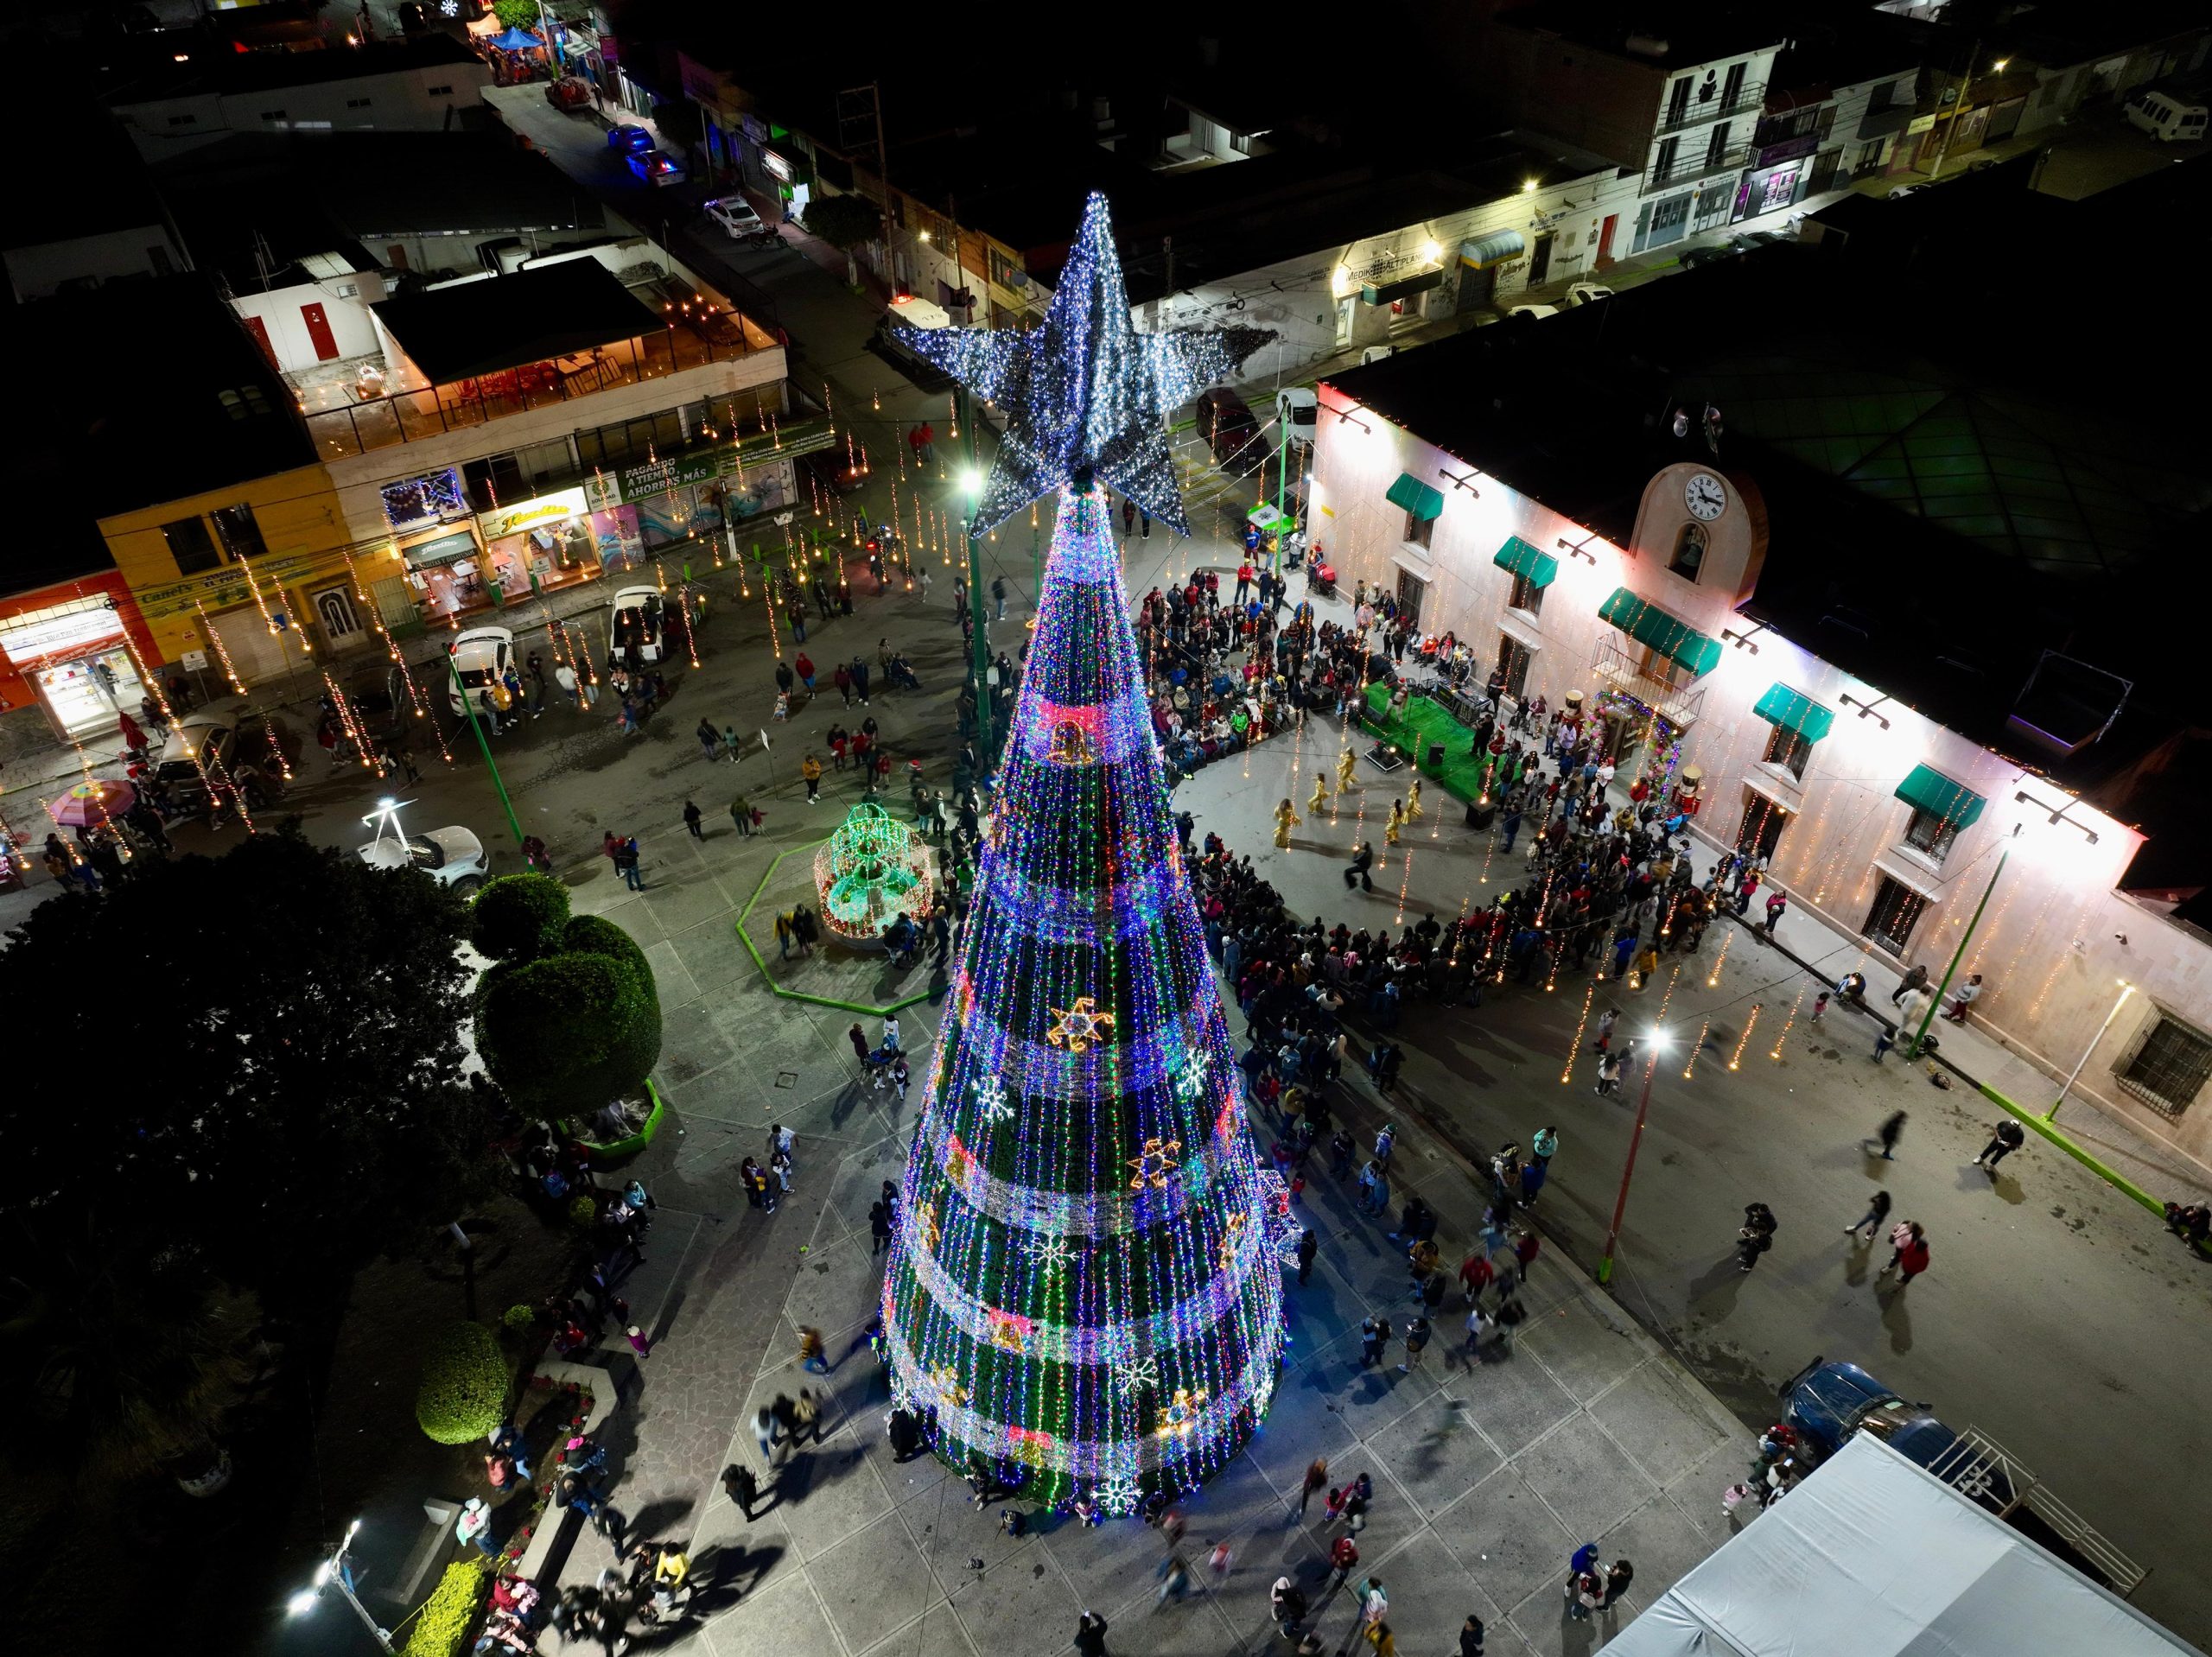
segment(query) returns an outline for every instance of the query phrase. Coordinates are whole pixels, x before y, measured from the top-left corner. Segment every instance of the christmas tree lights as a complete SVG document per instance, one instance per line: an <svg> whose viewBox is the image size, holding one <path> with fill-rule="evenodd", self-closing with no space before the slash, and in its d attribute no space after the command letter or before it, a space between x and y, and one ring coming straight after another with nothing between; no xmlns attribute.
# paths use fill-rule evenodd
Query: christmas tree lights
<svg viewBox="0 0 2212 1657"><path fill-rule="evenodd" d="M1007 409L1011 426L976 526L987 528L1055 486L1059 501L1037 619L957 971L950 987L893 1234L881 1305L881 1347L897 1403L926 1416L933 1448L954 1467L1018 1474L1021 1498L1046 1505L1084 1497L1115 1514L1198 1484L1233 1457L1267 1413L1284 1349L1281 1267L1297 1236L1286 1187L1262 1174L1246 1125L1240 1078L1180 856L1102 479L1170 524L1181 522L1160 416L1265 336L1133 333L1103 200L1094 196L1046 326L1025 336L929 333L914 346Z"/></svg>

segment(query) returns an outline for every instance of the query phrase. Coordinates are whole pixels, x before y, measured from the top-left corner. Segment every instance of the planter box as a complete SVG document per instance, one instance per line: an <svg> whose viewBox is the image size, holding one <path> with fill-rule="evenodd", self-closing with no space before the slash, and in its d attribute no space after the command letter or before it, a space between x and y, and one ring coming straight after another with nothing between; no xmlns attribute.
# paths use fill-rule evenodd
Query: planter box
<svg viewBox="0 0 2212 1657"><path fill-rule="evenodd" d="M642 1126L630 1136L610 1143L594 1141L577 1122L563 1121L563 1130L590 1151L595 1160L616 1161L638 1153L652 1141L664 1114L664 1103L650 1077L645 1085L651 1102L649 1112Z"/></svg>

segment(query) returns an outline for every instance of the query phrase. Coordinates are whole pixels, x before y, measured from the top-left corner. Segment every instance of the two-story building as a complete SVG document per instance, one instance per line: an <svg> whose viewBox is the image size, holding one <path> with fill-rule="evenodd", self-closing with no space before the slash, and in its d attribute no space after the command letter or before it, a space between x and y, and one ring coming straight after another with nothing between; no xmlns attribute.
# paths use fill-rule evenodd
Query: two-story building
<svg viewBox="0 0 2212 1657"><path fill-rule="evenodd" d="M1497 11L1476 33L1472 66L1487 92L1516 124L1563 138L1641 176L1634 205L1600 223L1598 262L1647 251L1730 223L1785 29L1770 16L1708 7L1590 5L1579 0L1536 0L1535 3Z"/></svg>
<svg viewBox="0 0 2212 1657"><path fill-rule="evenodd" d="M1895 29L1861 26L1847 29L1829 28L1794 40L1776 60L1732 214L1732 222L1782 211L1810 196L1886 171L1916 107L1917 48Z"/></svg>
<svg viewBox="0 0 2212 1657"><path fill-rule="evenodd" d="M2055 1077L2082 1059L2085 1092L2198 1159L2212 1161L2212 940L2174 910L2176 891L2200 891L2212 855L2201 816L2153 781L2194 746L2193 618L2157 595L2182 591L2202 493L2202 411L2120 408L2101 392L2103 365L2167 336L2154 320L2113 319L2078 350L2018 353L2044 299L2030 273L1993 281L1965 234L1902 258L1895 246L1777 247L1560 316L1476 332L1324 379L1313 487L1314 535L1344 580L1383 585L1519 695L1580 710L1623 771L1688 806L1707 840L1763 854L1793 900L1887 961L1982 973L1976 1021ZM2060 232L2106 234L2102 209Z"/></svg>

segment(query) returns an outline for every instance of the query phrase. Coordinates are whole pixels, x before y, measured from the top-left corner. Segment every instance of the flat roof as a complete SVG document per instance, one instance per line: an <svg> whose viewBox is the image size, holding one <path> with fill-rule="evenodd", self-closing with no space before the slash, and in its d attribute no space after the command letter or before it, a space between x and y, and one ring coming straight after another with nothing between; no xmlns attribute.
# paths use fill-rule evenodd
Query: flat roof
<svg viewBox="0 0 2212 1657"><path fill-rule="evenodd" d="M2027 232L2022 244L2099 245L2136 211L1976 189L1942 201L1936 190L1892 206L1942 230L1914 254L1864 230L1844 250L1783 245L1638 286L1599 306L1483 328L1329 377L1341 393L1617 543L1630 539L1644 486L1662 465L1709 456L1694 416L1709 403L1722 410L1719 467L1753 479L1766 502L1770 547L1746 613L1972 738L2089 791L2190 721L2196 693L2184 681L2199 650L2196 606L2161 600L2198 586L2191 566L2212 511L2212 411L2188 394L2141 397L2116 392L2111 364L2158 360L2161 384L2202 384L2212 348L2158 307L2069 308L2065 327L2052 327L2049 284L2033 266L1996 270L1986 263L1981 210ZM2104 739L2063 760L2009 736L2005 721L2046 650L2134 682L2124 713ZM1673 437L1668 416L1678 405L1694 413L1688 440Z"/></svg>
<svg viewBox="0 0 2212 1657"><path fill-rule="evenodd" d="M1777 22L1775 8L1718 4L1695 0L1537 0L1497 14L1499 24L1551 33L1586 48L1662 70L1724 60L1784 42L1790 31ZM1655 50L1630 50L1630 39L1650 43Z"/></svg>
<svg viewBox="0 0 2212 1657"><path fill-rule="evenodd" d="M15 591L107 565L108 556L95 528L99 518L311 465L317 459L289 391L208 279L191 273L80 294L65 294L6 309L7 356L19 379L17 435L6 447L13 523L0 566L0 585Z"/></svg>
<svg viewBox="0 0 2212 1657"><path fill-rule="evenodd" d="M450 36L433 30L406 41L367 42L357 48L304 51L239 51L220 42L207 41L191 49L188 62L157 64L105 95L111 106L123 106L188 97L239 95L420 70L483 65L483 60ZM226 17L246 16L236 11L219 14Z"/></svg>
<svg viewBox="0 0 2212 1657"><path fill-rule="evenodd" d="M658 316L594 258L576 258L491 278L405 294L377 302L371 308L410 360L435 384L446 384L636 338L659 326Z"/></svg>

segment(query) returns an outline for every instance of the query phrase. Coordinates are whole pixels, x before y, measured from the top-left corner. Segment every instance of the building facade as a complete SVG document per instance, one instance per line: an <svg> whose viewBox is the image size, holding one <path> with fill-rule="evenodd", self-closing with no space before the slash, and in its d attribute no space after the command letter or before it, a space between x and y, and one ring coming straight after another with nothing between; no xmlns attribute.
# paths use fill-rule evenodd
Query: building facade
<svg viewBox="0 0 2212 1657"><path fill-rule="evenodd" d="M1793 902L1862 941L1865 957L1925 964L1939 977L1988 896L1959 972L1986 976L1975 1021L2054 1077L2084 1062L2076 1091L2202 1162L2212 1162L2212 949L2194 930L2154 915L2116 889L2143 836L1740 613L1768 552L1766 519L1756 479L1700 458L1681 459L1649 477L1628 543L1616 546L1481 470L1482 456L1451 454L1324 382L1313 471L1314 535L1344 581L1380 585L1414 608L1424 632L1452 634L1518 694L1586 710L1623 769L1689 801L1701 836L1763 854Z"/></svg>

